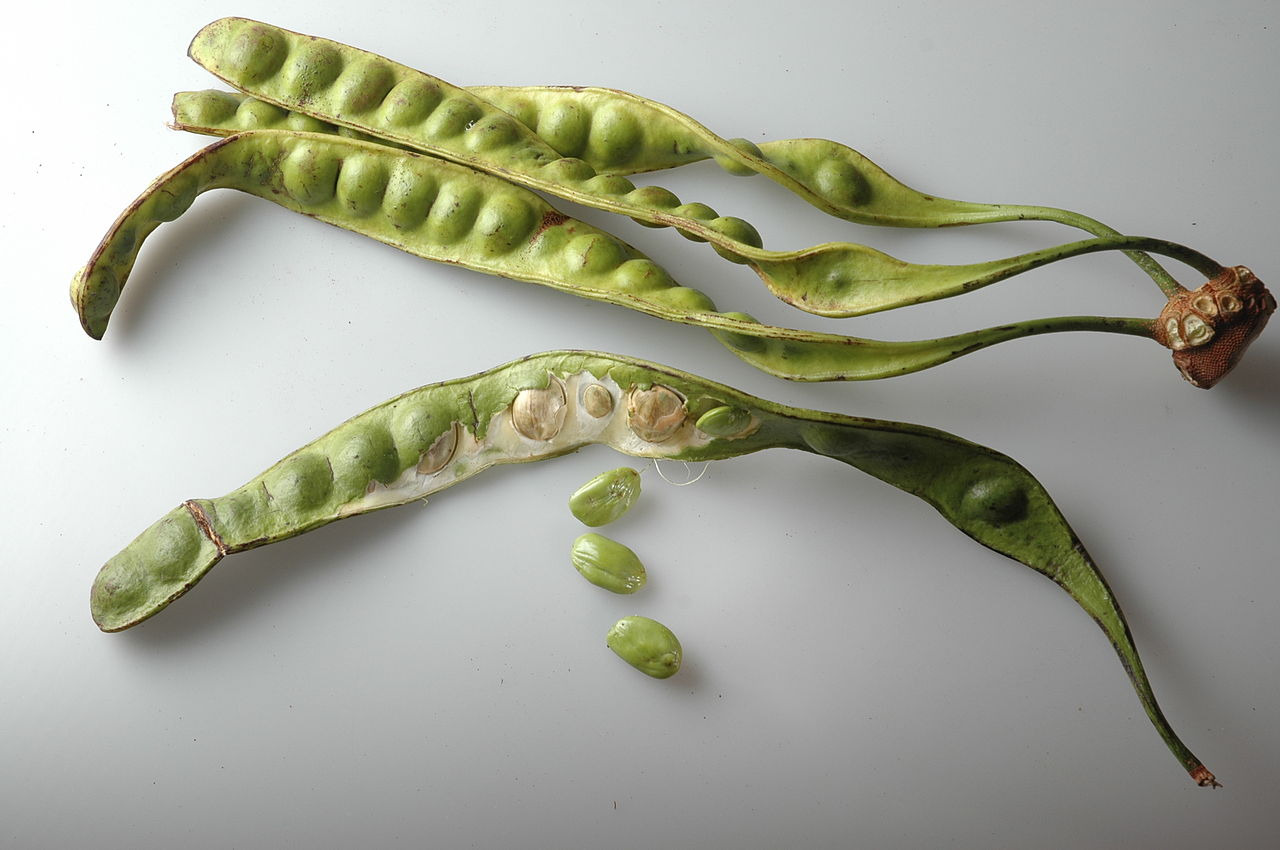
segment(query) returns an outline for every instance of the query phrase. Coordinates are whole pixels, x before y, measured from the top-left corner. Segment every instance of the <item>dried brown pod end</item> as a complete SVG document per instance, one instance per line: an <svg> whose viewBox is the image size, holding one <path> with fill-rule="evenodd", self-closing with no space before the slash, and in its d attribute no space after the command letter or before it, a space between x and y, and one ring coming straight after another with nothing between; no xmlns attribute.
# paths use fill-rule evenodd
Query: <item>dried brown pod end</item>
<svg viewBox="0 0 1280 850"><path fill-rule="evenodd" d="M1237 364L1250 344L1260 333L1277 306L1276 300L1261 281L1245 266L1226 267L1216 276L1194 291L1186 291L1171 298L1155 322L1154 335L1156 340L1172 350L1174 363L1184 377L1194 386L1207 389L1215 385Z"/></svg>
<svg viewBox="0 0 1280 850"><path fill-rule="evenodd" d="M1205 787L1219 788L1223 786L1216 779L1213 773L1202 765L1198 765L1190 771L1191 778L1196 781L1199 786Z"/></svg>

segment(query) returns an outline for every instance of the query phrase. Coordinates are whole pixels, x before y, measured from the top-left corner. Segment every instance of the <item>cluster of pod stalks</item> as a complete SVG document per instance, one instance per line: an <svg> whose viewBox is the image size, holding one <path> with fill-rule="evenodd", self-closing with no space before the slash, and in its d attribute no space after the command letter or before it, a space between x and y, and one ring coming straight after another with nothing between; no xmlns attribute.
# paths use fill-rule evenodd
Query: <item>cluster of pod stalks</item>
<svg viewBox="0 0 1280 850"><path fill-rule="evenodd" d="M179 92L173 104L175 128L224 137L162 176L122 214L73 281L72 298L86 332L101 338L145 237L161 223L182 215L199 193L214 188L235 188L426 258L555 288L711 331L733 354L769 374L800 381L879 379L929 368L1004 341L1051 332L1095 330L1150 338L1173 350L1176 367L1195 386L1210 387L1232 369L1277 306L1265 286L1245 266L1226 267L1190 248L1156 238L1123 235L1088 216L1048 207L956 201L917 192L845 145L816 138L764 143L722 139L686 115L635 95L603 88L460 87L357 48L241 18L224 18L204 27L191 44L190 57L239 91ZM712 245L718 255L754 270L773 294L792 305L822 316L848 317L956 296L1056 261L1099 251L1123 250L1155 281L1166 301L1157 318L1071 316L1027 320L931 340L885 341L772 326L738 311L720 311L705 293L679 284L669 272L625 242L556 210L533 190L614 213ZM731 174L767 176L827 214L864 224L936 227L1031 219L1054 221L1084 230L1091 237L1009 258L963 265L917 265L862 245L841 241L785 252L767 250L753 225L652 185L636 186L626 175L667 169L710 157ZM1178 259L1207 278L1195 291L1176 281L1151 255Z"/></svg>
<svg viewBox="0 0 1280 850"><path fill-rule="evenodd" d="M93 617L103 631L121 631L152 617L189 590L223 557L291 537L340 519L420 500L494 466L557 457L590 444L605 444L628 456L696 462L722 460L773 448L795 449L841 461L927 502L964 534L1050 578L1090 615L1111 641L1148 717L1184 769L1201 785L1217 785L1215 777L1176 735L1158 705L1119 605L1098 569L1044 487L1019 463L996 451L929 427L801 409L770 402L682 371L626 357L595 352L565 351L534 355L480 374L415 389L358 415L290 455L223 497L187 500L154 523L103 566L90 593ZM673 657L662 652L643 656L656 663L669 668ZM633 656L666 643L645 640L633 647Z"/></svg>
<svg viewBox="0 0 1280 850"><path fill-rule="evenodd" d="M734 355L769 374L800 381L879 379L929 368L1006 340L1059 331L1102 331L1149 338L1172 350L1177 369L1195 386L1211 387L1233 368L1277 305L1250 269L1221 264L1190 248L1157 238L1125 235L1086 215L1050 207L960 202L912 190L850 147L817 138L758 143L720 137L685 114L636 95L604 88L457 86L357 48L236 17L205 26L190 45L190 56L237 91L179 92L172 103L174 128L221 137L157 179L122 213L72 282L72 300L86 333L101 339L147 235L186 212L200 193L219 188L237 189L428 259L550 287L708 330ZM934 429L781 406L655 363L591 352L551 352L407 393L348 421L222 498L187 500L151 526L102 567L90 595L93 618L105 632L126 629L165 609L227 555L275 542L342 518L421 499L494 465L553 457L599 442L632 456L693 461L720 460L770 448L790 448L838 459L924 500L970 538L1047 576L1087 611L1111 641L1150 720L1181 764L1200 785L1217 786L1215 778L1178 738L1158 706L1121 611L1104 579L1042 486L1020 465L1000 453ZM1155 283L1165 301L1155 318L1069 316L1017 322L932 340L884 341L773 326L740 312L724 311L620 238L558 211L543 194L674 230L751 271L783 302L820 316L844 318L957 296L1059 260L1102 251L1122 251ZM789 251L771 250L751 223L628 177L710 159L731 174L769 178L820 211L858 224L926 228L1022 220L1052 221L1083 231L1087 238L1013 257L963 265L918 265L848 241ZM1175 259L1206 278L1194 290L1178 282L1154 257Z"/></svg>

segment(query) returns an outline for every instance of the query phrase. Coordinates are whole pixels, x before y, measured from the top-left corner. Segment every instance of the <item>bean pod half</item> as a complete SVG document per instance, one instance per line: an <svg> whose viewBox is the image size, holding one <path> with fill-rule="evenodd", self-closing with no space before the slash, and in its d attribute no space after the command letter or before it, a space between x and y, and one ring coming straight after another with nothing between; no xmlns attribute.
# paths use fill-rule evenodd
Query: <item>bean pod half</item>
<svg viewBox="0 0 1280 850"><path fill-rule="evenodd" d="M1178 738L1160 710L1122 613L1105 581L1043 486L1022 466L999 452L928 427L795 408L769 402L675 369L616 355L565 351L535 355L472 377L430 385L404 394L355 417L287 457L225 496L184 501L104 564L90 593L93 618L104 631L120 631L155 615L192 588L222 557L300 534L339 519L419 500L496 465L555 457L596 442L632 456L697 461L721 460L770 448L789 448L837 459L924 500L968 537L1049 577L1089 613L1110 639L1151 721L1184 768L1202 785L1216 784L1213 776ZM696 427L705 414L725 408L745 412L736 432L709 434Z"/></svg>

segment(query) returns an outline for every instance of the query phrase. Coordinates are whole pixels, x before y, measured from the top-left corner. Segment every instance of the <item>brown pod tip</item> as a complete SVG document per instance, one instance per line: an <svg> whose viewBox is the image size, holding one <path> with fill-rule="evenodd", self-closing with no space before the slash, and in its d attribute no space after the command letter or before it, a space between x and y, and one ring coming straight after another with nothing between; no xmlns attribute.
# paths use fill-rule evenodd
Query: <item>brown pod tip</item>
<svg viewBox="0 0 1280 850"><path fill-rule="evenodd" d="M1197 767L1190 771L1191 778L1196 781L1199 786L1217 788L1222 787L1221 783L1219 783L1213 773L1202 765L1198 765Z"/></svg>
<svg viewBox="0 0 1280 850"><path fill-rule="evenodd" d="M1224 267L1219 274L1194 291L1185 291L1171 297L1154 324L1154 339L1172 350L1174 363L1186 380L1200 388L1211 388L1235 367L1252 341L1259 335L1277 306L1276 300L1261 281L1246 266Z"/></svg>

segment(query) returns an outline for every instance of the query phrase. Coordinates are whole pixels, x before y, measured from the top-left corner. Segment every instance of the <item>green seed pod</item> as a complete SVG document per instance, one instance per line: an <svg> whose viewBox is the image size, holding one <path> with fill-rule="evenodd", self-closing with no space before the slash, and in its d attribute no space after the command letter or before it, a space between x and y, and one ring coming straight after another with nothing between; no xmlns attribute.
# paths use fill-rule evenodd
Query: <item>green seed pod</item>
<svg viewBox="0 0 1280 850"><path fill-rule="evenodd" d="M682 648L676 636L664 625L654 620L640 616L628 616L618 621L609 631L606 638L608 646L621 658L645 674L655 678L664 679L674 675L679 669L682 658Z"/></svg>
<svg viewBox="0 0 1280 850"><path fill-rule="evenodd" d="M600 474L581 486L569 499L569 509L576 518L587 526L596 527L610 523L624 515L634 504L640 495L641 487L640 473L632 467L621 467Z"/></svg>
<svg viewBox="0 0 1280 850"><path fill-rule="evenodd" d="M558 457L588 445L605 444L632 456L689 461L718 461L776 447L808 451L848 464L932 505L948 521L976 541L1050 578L1087 612L1110 639L1146 713L1184 769L1201 785L1214 785L1214 777L1177 736L1160 710L1123 615L1104 579L1046 491L1026 469L999 452L931 428L778 405L666 366L598 352L555 351L526 357L471 377L427 385L354 417L224 496L185 501L104 564L94 584L90 605L95 622L105 631L121 631L152 617L194 586L222 557L277 542L348 517L421 500L504 462L527 462ZM610 646L637 666L669 672L677 662L680 644L653 621L628 617L610 635ZM754 425L730 439L709 439L692 424L720 406L748 410ZM1217 297L1218 310L1239 313L1235 302ZM616 566L608 557L595 563Z"/></svg>
<svg viewBox="0 0 1280 850"><path fill-rule="evenodd" d="M645 569L638 557L631 549L622 544L596 533L586 533L577 538L572 545L570 558L573 565L583 577L593 584L615 593L624 594L634 593L645 585L647 577Z"/></svg>

